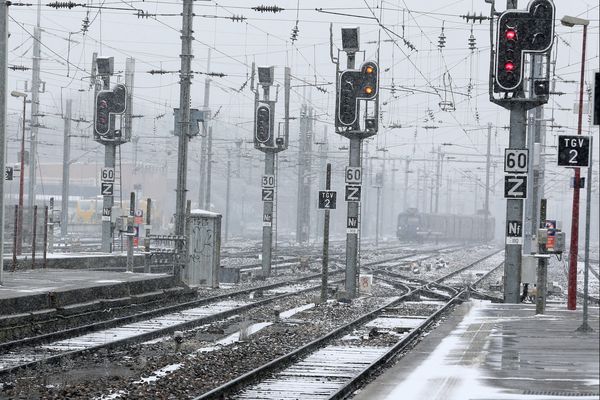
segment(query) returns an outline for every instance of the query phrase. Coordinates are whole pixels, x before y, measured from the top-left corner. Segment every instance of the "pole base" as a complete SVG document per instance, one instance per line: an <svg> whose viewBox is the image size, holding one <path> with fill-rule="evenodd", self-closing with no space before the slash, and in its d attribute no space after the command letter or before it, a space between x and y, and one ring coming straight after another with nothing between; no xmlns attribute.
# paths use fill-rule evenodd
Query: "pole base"
<svg viewBox="0 0 600 400"><path fill-rule="evenodd" d="M576 329L576 333L577 332L585 333L594 332L594 331L588 324L584 322L581 326Z"/></svg>

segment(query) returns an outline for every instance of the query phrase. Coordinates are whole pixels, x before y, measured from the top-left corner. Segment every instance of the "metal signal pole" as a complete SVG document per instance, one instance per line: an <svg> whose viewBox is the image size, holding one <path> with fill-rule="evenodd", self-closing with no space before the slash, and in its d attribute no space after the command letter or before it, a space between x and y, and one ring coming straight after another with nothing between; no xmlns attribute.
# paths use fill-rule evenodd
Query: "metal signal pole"
<svg viewBox="0 0 600 400"><path fill-rule="evenodd" d="M505 303L514 303L516 304L520 302L520 286L521 274L522 252L522 244L505 244L504 295L504 299ZM526 148L527 109L523 104L515 104L510 111L510 125L509 148L514 149L522 149ZM506 216L506 221L523 221L523 199L507 199Z"/></svg>
<svg viewBox="0 0 600 400"><path fill-rule="evenodd" d="M175 228L175 234L182 237L185 233L185 225L187 168L188 145L190 129L190 88L192 76L191 68L193 32L192 28L193 20L193 0L183 0L182 39L181 55L180 92L180 113L181 133L178 138L178 155L177 176L176 199ZM177 266L174 275L178 280L180 272Z"/></svg>
<svg viewBox="0 0 600 400"><path fill-rule="evenodd" d="M347 232L346 249L346 262L345 289L346 293L352 298L356 297L358 264L358 230L360 225L358 224L356 232ZM349 167L361 168L362 139L358 137L354 137L350 139L349 158ZM347 211L347 215L348 221L353 220L359 222L359 202L348 202ZM355 69L355 52L347 52L347 69Z"/></svg>
<svg viewBox="0 0 600 400"><path fill-rule="evenodd" d="M110 118L110 127L109 136L113 141L104 143L105 147L105 159L104 166L107 168L112 168L114 172L115 165L116 151L115 133L114 130L115 126L114 119ZM113 246L113 235L114 227L110 217L107 219L103 218L102 225L102 241L101 250L108 253L112 252ZM112 194L110 195L103 195L103 210L110 209L112 214L112 209L114 205L114 198ZM103 85L103 90L110 90L110 74L102 75Z"/></svg>
<svg viewBox="0 0 600 400"><path fill-rule="evenodd" d="M69 187L70 165L70 141L71 129L72 107L72 99L67 99L65 108L64 125L63 159L62 184L61 211L61 235L64 239L68 233L68 207Z"/></svg>
<svg viewBox="0 0 600 400"><path fill-rule="evenodd" d="M39 92L41 83L40 79L41 43L41 29L40 25L41 19L41 0L38 0L37 11L37 22L34 28L32 71L31 104L30 133L31 137L29 159L29 166L28 203L28 208L31 209L35 203L36 192L35 194L37 161L36 160L39 122L38 118L39 114Z"/></svg>
<svg viewBox="0 0 600 400"><path fill-rule="evenodd" d="M8 3L5 1L0 3L0 166L3 176L0 185L0 286L3 285L4 249L4 183L6 135L6 123L7 75L7 62L8 22Z"/></svg>
<svg viewBox="0 0 600 400"><path fill-rule="evenodd" d="M580 187L580 168L574 168L574 184L571 227L571 236L569 256L568 285L568 293L567 310L576 310L577 284L578 241L579 239L579 221ZM582 135L583 106L583 101L586 54L587 30L587 24L583 24L583 31L582 56L580 77L578 122L577 135ZM586 184L591 185L591 180Z"/></svg>
<svg viewBox="0 0 600 400"><path fill-rule="evenodd" d="M208 210L206 203L205 191L206 185L207 157L208 131L207 127L208 125L208 121L204 121L202 125L203 127L203 131L201 139L200 162L200 177L199 192L198 207ZM203 107L205 111L209 109L210 93L210 87L211 81L210 76L207 75L205 79L204 92L204 100ZM210 72L211 56L211 48L208 49L207 64L207 72Z"/></svg>
<svg viewBox="0 0 600 400"><path fill-rule="evenodd" d="M270 276L271 272L272 254L272 245L273 229L272 225L273 219L273 201L263 201L263 216L270 216L270 221L266 223L263 219L262 251L262 275L266 277ZM265 151L265 158L264 175L271 176L275 176L275 151ZM263 101L269 101L270 95L270 87L265 85L263 88ZM274 185L278 185L276 181Z"/></svg>
<svg viewBox="0 0 600 400"><path fill-rule="evenodd" d="M330 210L325 208L324 214L323 246L322 269L321 296L320 298L322 303L326 303L327 299L328 273L329 249ZM327 191L331 190L331 164L327 162L326 169L326 189Z"/></svg>
<svg viewBox="0 0 600 400"><path fill-rule="evenodd" d="M490 188L490 181L491 147L491 140L492 124L488 122L487 129L488 132L487 137L486 166L486 181L485 186L486 188L484 205L485 217L485 234L484 240L486 243L489 239L489 232L488 228L489 224L490 208L489 202ZM450 201L448 199L448 205L450 205Z"/></svg>

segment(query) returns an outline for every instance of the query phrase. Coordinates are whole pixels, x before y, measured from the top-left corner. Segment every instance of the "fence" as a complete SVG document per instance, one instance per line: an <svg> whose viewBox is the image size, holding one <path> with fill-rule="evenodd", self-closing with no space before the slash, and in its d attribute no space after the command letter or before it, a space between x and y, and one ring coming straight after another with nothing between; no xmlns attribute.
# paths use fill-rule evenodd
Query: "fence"
<svg viewBox="0 0 600 400"><path fill-rule="evenodd" d="M4 238L5 254L12 254L12 268L14 271L17 267L26 268L29 266L33 268L46 266L46 261L49 235L48 226L48 206L21 207L17 205L13 205L5 207L4 230Z"/></svg>

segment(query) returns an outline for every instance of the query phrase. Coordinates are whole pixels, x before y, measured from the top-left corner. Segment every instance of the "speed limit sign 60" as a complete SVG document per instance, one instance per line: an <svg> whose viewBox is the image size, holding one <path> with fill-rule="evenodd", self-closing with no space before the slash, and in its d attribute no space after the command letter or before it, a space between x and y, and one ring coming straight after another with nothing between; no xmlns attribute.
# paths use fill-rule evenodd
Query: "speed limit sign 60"
<svg viewBox="0 0 600 400"><path fill-rule="evenodd" d="M361 184L362 180L362 171L360 167L346 167L345 172L345 182L349 184Z"/></svg>
<svg viewBox="0 0 600 400"><path fill-rule="evenodd" d="M512 174L527 173L528 169L528 149L513 149L507 148L505 150L505 154L504 171Z"/></svg>

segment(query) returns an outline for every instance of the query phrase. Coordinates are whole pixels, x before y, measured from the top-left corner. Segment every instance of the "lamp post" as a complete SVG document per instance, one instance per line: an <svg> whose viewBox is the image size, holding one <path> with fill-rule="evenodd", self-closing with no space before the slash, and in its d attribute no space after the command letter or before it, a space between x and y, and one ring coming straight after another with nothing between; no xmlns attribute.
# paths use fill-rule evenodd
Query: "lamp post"
<svg viewBox="0 0 600 400"><path fill-rule="evenodd" d="M23 203L24 181L24 156L25 136L26 114L26 106L27 94L19 91L12 91L10 96L17 97L23 97L22 134L20 156L20 171L19 192L18 207L19 205L17 221L17 236L16 240L17 244L16 251L17 255L21 255L22 251L22 237L23 215Z"/></svg>
<svg viewBox="0 0 600 400"><path fill-rule="evenodd" d="M568 288L568 301L567 306L568 310L576 310L577 268L578 248L579 214L580 190L580 169L575 167L571 230L571 235L569 255ZM561 24L568 27L579 26L583 26L582 60L581 65L579 101L578 121L577 134L582 135L583 96L584 88L585 61L587 34L587 27L590 20L569 16L564 16L561 20Z"/></svg>

